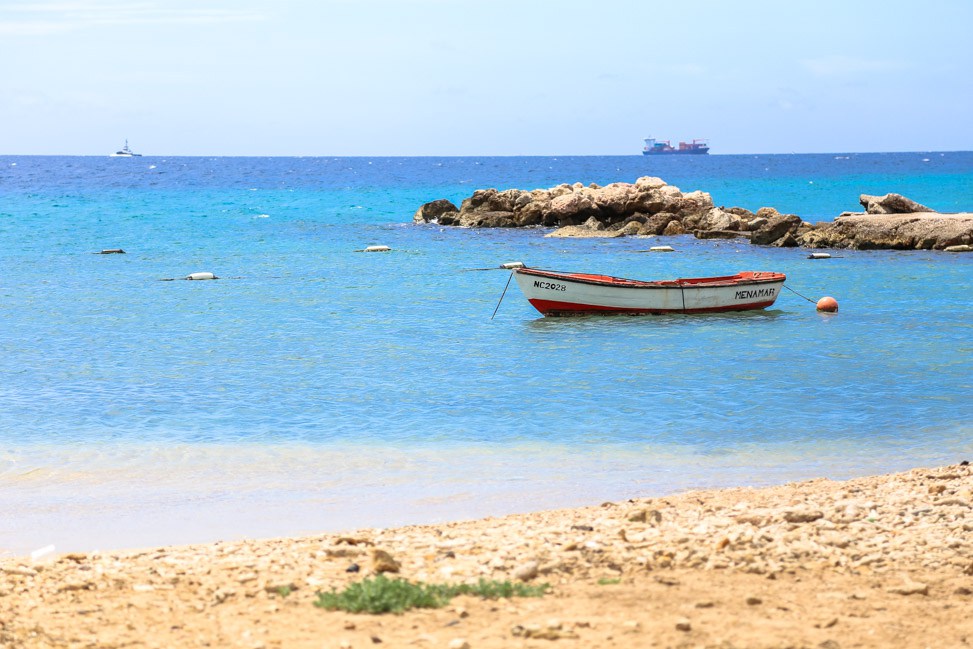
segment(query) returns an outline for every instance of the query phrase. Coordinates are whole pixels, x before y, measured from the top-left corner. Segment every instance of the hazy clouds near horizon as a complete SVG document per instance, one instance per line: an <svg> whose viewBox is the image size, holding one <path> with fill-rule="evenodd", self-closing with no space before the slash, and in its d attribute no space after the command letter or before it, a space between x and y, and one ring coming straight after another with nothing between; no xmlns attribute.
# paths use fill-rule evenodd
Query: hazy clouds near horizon
<svg viewBox="0 0 973 649"><path fill-rule="evenodd" d="M511 155L638 154L644 137L678 140L709 138L713 153L951 150L973 150L973 131L966 125L973 92L967 30L973 23L973 4L963 0L916 2L689 2L675 3L432 0L235 0L179 0L133 3L110 0L77 0L71 3L20 3L0 6L0 58L5 82L0 90L0 117L5 125L0 154L108 154L128 139L134 149L148 155Z"/></svg>

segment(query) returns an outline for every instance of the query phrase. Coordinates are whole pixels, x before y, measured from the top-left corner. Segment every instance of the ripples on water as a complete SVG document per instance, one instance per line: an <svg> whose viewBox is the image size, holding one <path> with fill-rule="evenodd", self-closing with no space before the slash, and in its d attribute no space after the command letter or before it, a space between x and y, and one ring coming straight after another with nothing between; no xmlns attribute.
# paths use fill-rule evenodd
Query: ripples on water
<svg viewBox="0 0 973 649"><path fill-rule="evenodd" d="M702 162L650 162L639 158L512 159L0 159L3 188L0 392L0 508L14 513L0 521L0 546L23 550L57 540L60 546L109 547L381 525L585 503L699 486L764 483L823 475L837 477L959 460L972 451L969 422L973 375L966 360L973 349L969 256L929 252L842 252L829 261L808 261L806 251L757 248L737 242L666 238L677 254L644 254L648 240L545 240L538 231L474 231L408 224L419 203L445 196L458 201L480 186L547 187L563 181L606 182L656 174L685 189L709 190L718 204L777 208L822 219L856 208L857 194L897 191L938 209L971 209L971 154L902 154L834 161L833 156L714 156ZM700 316L541 319L512 285L493 320L489 319L509 275L503 271L466 271L517 259L535 266L646 278L710 275L753 269L787 272L789 286L806 296L835 295L842 308L836 316L817 314L812 305L787 290L767 312ZM157 281L209 270L225 279L213 282ZM392 254L355 253L373 243L390 245ZM94 255L90 252L118 246L128 255Z"/></svg>

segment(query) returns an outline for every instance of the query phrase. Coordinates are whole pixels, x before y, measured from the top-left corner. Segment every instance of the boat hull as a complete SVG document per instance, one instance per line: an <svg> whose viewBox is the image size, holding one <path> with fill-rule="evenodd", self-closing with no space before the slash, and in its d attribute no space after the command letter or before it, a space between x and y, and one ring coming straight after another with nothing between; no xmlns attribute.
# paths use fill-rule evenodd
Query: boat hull
<svg viewBox="0 0 973 649"><path fill-rule="evenodd" d="M763 272L743 272L730 276L680 279L650 282L579 273L566 273L527 268L513 270L518 286L530 303L544 316L559 316L593 314L630 314L634 315L680 313L689 314L757 310L771 306L778 297L786 277L783 273Z"/></svg>
<svg viewBox="0 0 973 649"><path fill-rule="evenodd" d="M696 148L683 150L678 149L670 150L643 150L642 154L646 156L653 155L701 155L708 154L710 148Z"/></svg>

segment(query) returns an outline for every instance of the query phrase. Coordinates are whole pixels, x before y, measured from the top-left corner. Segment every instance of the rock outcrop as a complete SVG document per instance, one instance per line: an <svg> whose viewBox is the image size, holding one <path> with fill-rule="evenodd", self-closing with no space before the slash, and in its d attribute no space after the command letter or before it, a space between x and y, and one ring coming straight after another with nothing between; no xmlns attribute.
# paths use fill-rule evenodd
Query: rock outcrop
<svg viewBox="0 0 973 649"><path fill-rule="evenodd" d="M941 214L930 212L877 215L864 214L843 216L830 223L820 224L800 237L800 245L817 248L888 249L908 250L921 249L943 250L973 244L973 214Z"/></svg>
<svg viewBox="0 0 973 649"><path fill-rule="evenodd" d="M575 237L603 237L693 234L700 238L757 236L761 242L770 245L796 245L792 241L803 221L798 216L779 214L773 209L765 217L737 207L716 207L708 193L699 191L685 193L658 178L642 177L634 183L613 183L605 186L576 184L563 184L549 189L519 190L478 189L456 209L454 203L441 199L421 206L414 215L414 222L469 227L540 227L557 228L547 236Z"/></svg>
<svg viewBox="0 0 973 649"><path fill-rule="evenodd" d="M413 219L418 222L422 222L437 221L445 215L459 212L456 207L451 201L445 199L441 199L424 204L419 209Z"/></svg>
<svg viewBox="0 0 973 649"><path fill-rule="evenodd" d="M798 245L794 235L802 224L802 220L794 215L778 213L774 208L761 208L758 212L758 220L766 221L757 228L751 236L751 242L760 245L775 245L783 247L793 247Z"/></svg>
<svg viewBox="0 0 973 649"><path fill-rule="evenodd" d="M864 194L860 195L859 202L866 210L867 214L881 215L884 214L903 214L935 212L935 211L901 195L893 193L890 193L883 196L873 196Z"/></svg>
<svg viewBox="0 0 973 649"><path fill-rule="evenodd" d="M755 245L786 247L881 249L926 249L962 251L973 245L973 214L940 214L902 195L891 193L881 196L861 195L859 199L866 213L843 213L835 221L811 225L795 214L782 214L772 207L762 207L755 213L740 207L716 207L709 193L698 191L686 193L656 177L641 177L634 183L619 182L606 185L563 184L549 189L477 190L458 207L444 198L421 206L414 215L414 222L467 227L534 227L555 228L546 237L571 237L672 236L690 234L702 239L746 237Z"/></svg>

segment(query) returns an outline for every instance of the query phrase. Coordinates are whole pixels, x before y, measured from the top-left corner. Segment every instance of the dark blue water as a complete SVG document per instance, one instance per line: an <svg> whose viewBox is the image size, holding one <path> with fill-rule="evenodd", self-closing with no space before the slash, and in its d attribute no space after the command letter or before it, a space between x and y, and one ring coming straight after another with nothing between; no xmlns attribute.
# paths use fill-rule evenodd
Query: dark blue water
<svg viewBox="0 0 973 649"><path fill-rule="evenodd" d="M821 475L839 477L957 460L971 453L973 310L969 297L973 256L933 252L837 252L831 261L808 261L805 252L686 237L600 240L545 239L542 231L470 230L411 225L412 214L425 201L446 197L458 203L476 188L536 188L576 182L606 184L652 174L685 190L708 190L717 204L755 209L768 205L814 222L859 209L858 194L898 192L940 211L973 211L973 153L911 153L760 156L516 158L172 158L0 157L0 512L0 549L112 547L415 522L593 502L700 486L758 484ZM768 269L788 273L788 285L806 297L833 295L842 307L837 315L819 315L806 300L788 291L767 312L689 317L542 319L512 287L491 321L508 274L469 270L516 260L537 266L650 279ZM159 281L201 271L215 272L221 281ZM659 256L639 252L663 243L679 252ZM391 253L355 252L375 243L391 246ZM124 248L126 255L90 254L106 248Z"/></svg>

